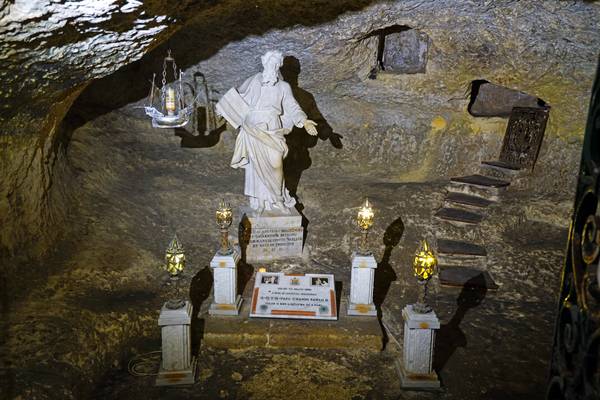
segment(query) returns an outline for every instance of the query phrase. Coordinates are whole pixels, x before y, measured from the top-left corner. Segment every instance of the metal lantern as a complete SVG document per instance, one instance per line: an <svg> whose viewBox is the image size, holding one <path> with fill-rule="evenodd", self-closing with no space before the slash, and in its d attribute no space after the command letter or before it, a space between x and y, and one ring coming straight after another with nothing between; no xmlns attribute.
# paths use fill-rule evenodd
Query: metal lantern
<svg viewBox="0 0 600 400"><path fill-rule="evenodd" d="M151 90L149 96L149 104L144 107L146 114L152 118L152 126L156 128L173 128L185 126L189 122L190 118L196 107L196 101L193 90L190 103L186 102L184 91L183 74L181 70L178 70L174 59L171 54L171 49L168 53L163 62L162 80L161 81L162 86L158 87L155 82L156 74L153 74ZM168 64L172 64L172 69L173 81L167 84Z"/></svg>
<svg viewBox="0 0 600 400"><path fill-rule="evenodd" d="M359 249L359 254L366 255L370 255L371 253L368 249L367 245L368 233L369 230L373 224L374 216L374 212L367 198L364 204L359 210L356 221L363 235L361 241Z"/></svg>
<svg viewBox="0 0 600 400"><path fill-rule="evenodd" d="M183 247L179 241L177 235L175 235L166 251L165 258L165 264L164 268L169 274L170 280L174 287L174 295L175 299L170 299L166 304L167 308L172 309L179 309L185 305L185 301L179 298L179 290L178 286L179 276L185 267L185 256Z"/></svg>
<svg viewBox="0 0 600 400"><path fill-rule="evenodd" d="M227 204L222 200L219 207L216 211L216 224L220 227L221 233L221 247L218 254L225 255L230 255L233 251L229 244L228 239L228 229L232 223L232 210L229 204Z"/></svg>
<svg viewBox="0 0 600 400"><path fill-rule="evenodd" d="M437 265L437 259L426 240L423 240L420 245L415 254L415 257L413 263L413 268L414 274L420 286L420 290L418 302L414 305L414 310L419 313L426 313L431 311L431 307L427 303L427 284L435 272Z"/></svg>

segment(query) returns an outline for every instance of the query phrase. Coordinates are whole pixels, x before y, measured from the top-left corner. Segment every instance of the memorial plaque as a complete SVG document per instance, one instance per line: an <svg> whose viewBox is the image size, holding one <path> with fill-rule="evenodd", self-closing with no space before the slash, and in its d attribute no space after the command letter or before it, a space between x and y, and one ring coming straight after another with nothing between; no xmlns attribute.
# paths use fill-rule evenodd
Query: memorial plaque
<svg viewBox="0 0 600 400"><path fill-rule="evenodd" d="M337 309L334 276L330 274L293 274L258 272L256 276L255 284L252 295L250 317L277 318L310 319L333 320L337 319Z"/></svg>
<svg viewBox="0 0 600 400"><path fill-rule="evenodd" d="M288 258L298 258L302 256L303 240L304 229L302 226L302 218L296 209L292 209L289 214L284 214L268 211L263 212L260 216L256 216L253 212L247 209L242 209L242 215L244 215L241 225L241 240L245 246L246 262L265 261L269 261Z"/></svg>

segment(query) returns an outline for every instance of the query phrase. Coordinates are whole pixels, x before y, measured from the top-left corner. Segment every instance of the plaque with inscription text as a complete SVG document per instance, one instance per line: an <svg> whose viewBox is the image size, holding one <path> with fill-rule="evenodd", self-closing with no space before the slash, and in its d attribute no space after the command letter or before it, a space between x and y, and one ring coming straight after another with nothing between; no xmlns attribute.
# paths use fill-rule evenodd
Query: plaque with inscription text
<svg viewBox="0 0 600 400"><path fill-rule="evenodd" d="M330 274L294 274L257 272L252 296L250 317L306 319L337 320L337 308L334 276Z"/></svg>
<svg viewBox="0 0 600 400"><path fill-rule="evenodd" d="M248 262L259 262L294 258L298 258L302 257L304 229L302 225L302 217L295 208L292 208L289 213L285 214L277 211L264 211L259 215L247 208L242 208L241 213L244 216L240 225L240 235L242 246L245 250L245 260Z"/></svg>

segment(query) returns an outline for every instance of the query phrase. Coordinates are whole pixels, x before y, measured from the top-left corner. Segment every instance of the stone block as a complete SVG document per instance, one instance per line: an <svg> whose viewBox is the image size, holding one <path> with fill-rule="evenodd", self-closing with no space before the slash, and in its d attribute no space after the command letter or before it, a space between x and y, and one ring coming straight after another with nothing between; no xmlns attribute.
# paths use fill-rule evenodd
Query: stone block
<svg viewBox="0 0 600 400"><path fill-rule="evenodd" d="M377 267L377 263L373 255L361 255L353 252L351 264L351 284L348 311L348 315L365 316L377 316L377 311L373 302L374 274Z"/></svg>
<svg viewBox="0 0 600 400"><path fill-rule="evenodd" d="M342 300L340 305L339 320L335 321L322 321L281 319L249 318L250 308L250 291L244 294L244 300L239 316L225 317L205 314L200 317L205 319L203 342L204 346L215 348L236 349L247 349L257 347L292 348L359 349L376 352L382 351L383 339L381 328L376 318L364 318L347 315L347 302ZM253 281L248 286L253 288Z"/></svg>
<svg viewBox="0 0 600 400"><path fill-rule="evenodd" d="M160 367L156 381L156 386L191 384L195 383L196 367L196 361L191 354L191 330L190 330L192 310L192 306L190 302L186 302L182 308L178 309L170 309L165 306L162 307L159 318L158 324L161 328L162 346L162 354Z"/></svg>
<svg viewBox="0 0 600 400"><path fill-rule="evenodd" d="M266 211L259 215L247 207L243 207L240 214L243 215L240 227L240 242L245 251L245 261L250 263L302 257L304 230L302 223L302 217L295 208L290 209L290 215L272 211Z"/></svg>
<svg viewBox="0 0 600 400"><path fill-rule="evenodd" d="M439 320L433 311L426 313L419 313L415 312L412 305L408 305L403 309L404 329L403 356L402 363L397 362L397 366L403 388L418 389L432 389L439 388L440 384L436 374L432 367L434 350L435 336L435 331L440 328L440 324Z"/></svg>
<svg viewBox="0 0 600 400"><path fill-rule="evenodd" d="M238 249L234 249L231 255L216 254L211 261L210 266L213 271L213 302L210 306L209 311L210 314L230 315L238 315L242 300L241 296L237 294L237 265L240 258Z"/></svg>
<svg viewBox="0 0 600 400"><path fill-rule="evenodd" d="M383 65L386 72L402 73L423 73L426 69L429 40L428 36L423 32L413 29L408 29L386 34L385 33L384 40Z"/></svg>

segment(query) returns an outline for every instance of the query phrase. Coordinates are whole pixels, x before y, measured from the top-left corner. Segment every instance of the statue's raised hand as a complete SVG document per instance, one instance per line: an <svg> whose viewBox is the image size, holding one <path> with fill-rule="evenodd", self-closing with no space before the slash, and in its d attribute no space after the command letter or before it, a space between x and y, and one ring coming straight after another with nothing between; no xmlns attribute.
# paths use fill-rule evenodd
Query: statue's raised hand
<svg viewBox="0 0 600 400"><path fill-rule="evenodd" d="M304 123L303 126L304 128L310 135L315 136L318 134L317 129L316 130L317 123L311 120L307 119Z"/></svg>

